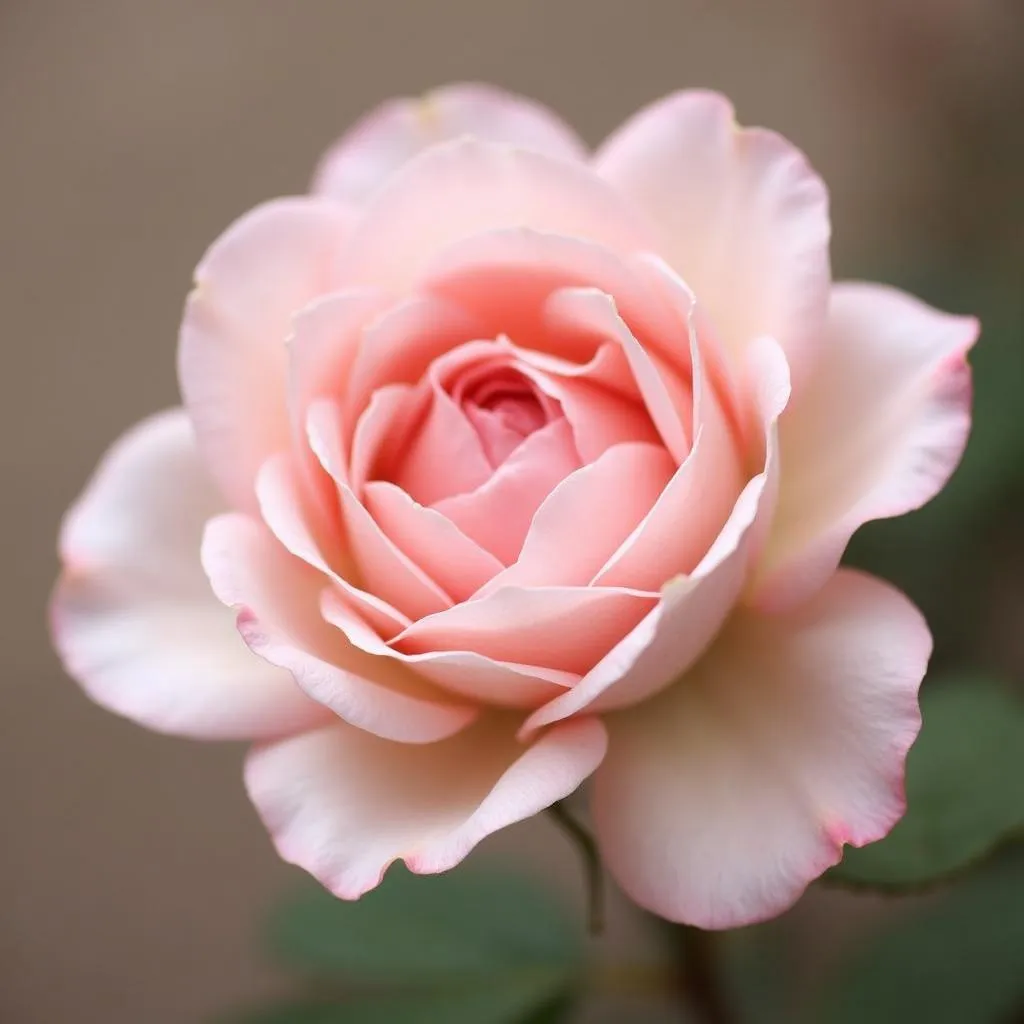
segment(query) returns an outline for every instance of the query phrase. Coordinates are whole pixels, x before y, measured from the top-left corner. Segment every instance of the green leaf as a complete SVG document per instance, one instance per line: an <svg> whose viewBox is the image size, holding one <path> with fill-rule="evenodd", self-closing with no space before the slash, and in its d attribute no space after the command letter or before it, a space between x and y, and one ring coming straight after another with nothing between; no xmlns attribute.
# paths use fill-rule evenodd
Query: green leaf
<svg viewBox="0 0 1024 1024"><path fill-rule="evenodd" d="M313 978L344 985L354 994L345 1000L346 1021L478 1021L483 1024L525 1021L578 988L582 967L582 931L565 913L557 897L517 874L482 873L469 867L437 876L416 876L400 868L391 871L380 888L356 902L339 901L322 889L311 888L280 910L271 923L271 943L281 959ZM320 1006L309 1012L327 1012Z"/></svg>
<svg viewBox="0 0 1024 1024"><path fill-rule="evenodd" d="M825 996L821 1010L811 1018L819 1024L904 1024L921 1021L931 1024L1000 1024L1024 998L1024 867L1019 862L979 875L945 894L941 900L889 926L844 965Z"/></svg>
<svg viewBox="0 0 1024 1024"><path fill-rule="evenodd" d="M1012 835L1024 832L1024 703L1003 689L979 679L965 679L929 690L922 702L924 726L908 757L906 815L883 841L858 849L848 848L842 862L825 876L825 880L866 887L893 889L928 885L961 870L984 857Z"/></svg>

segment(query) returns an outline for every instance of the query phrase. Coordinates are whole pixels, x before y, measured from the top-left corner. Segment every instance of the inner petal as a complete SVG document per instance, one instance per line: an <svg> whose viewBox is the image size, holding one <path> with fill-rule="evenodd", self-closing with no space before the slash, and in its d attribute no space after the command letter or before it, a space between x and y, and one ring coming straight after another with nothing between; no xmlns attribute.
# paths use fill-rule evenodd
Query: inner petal
<svg viewBox="0 0 1024 1024"><path fill-rule="evenodd" d="M394 418L394 428L381 451L390 452L390 457L379 461L370 476L395 483L419 503L427 506L478 489L531 436L565 417L560 404L517 367L513 347L504 339L497 341L470 341L436 359L408 399L412 414Z"/></svg>
<svg viewBox="0 0 1024 1024"><path fill-rule="evenodd" d="M563 415L558 403L542 391L528 377L506 362L502 364L485 364L466 373L456 383L451 395L476 431L485 454L493 468L502 464L526 438Z"/></svg>

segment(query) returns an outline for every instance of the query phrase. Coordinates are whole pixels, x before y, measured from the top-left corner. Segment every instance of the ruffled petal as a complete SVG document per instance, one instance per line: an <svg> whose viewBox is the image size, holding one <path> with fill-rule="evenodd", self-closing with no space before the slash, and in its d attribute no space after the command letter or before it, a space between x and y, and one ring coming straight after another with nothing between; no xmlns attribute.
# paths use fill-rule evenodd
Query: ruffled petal
<svg viewBox="0 0 1024 1024"><path fill-rule="evenodd" d="M354 899L377 886L389 864L401 858L414 873L431 874L454 868L487 834L534 815L575 790L598 766L607 748L604 728L596 719L582 719L553 729L529 747L514 740L515 719L495 713L447 741L421 746L392 743L342 724L254 750L246 764L246 782L250 795L283 858L306 869L339 898Z"/></svg>
<svg viewBox="0 0 1024 1024"><path fill-rule="evenodd" d="M879 580L842 570L811 600L786 616L761 618L749 612L737 616L698 666L660 697L608 719L610 751L594 783L594 817L604 861L623 889L639 904L665 918L707 928L736 927L774 916L795 902L809 882L840 859L844 842L859 846L882 838L904 813L903 763L920 725L917 696L932 644L923 618L904 596Z"/></svg>
<svg viewBox="0 0 1024 1024"><path fill-rule="evenodd" d="M783 419L780 432L784 469L778 508L754 600L773 609L797 602L822 585L836 567L853 532L868 520L901 515L926 503L943 487L962 456L970 426L971 375L965 356L979 334L977 320L942 313L897 290L876 285L850 283L834 288L823 360L805 393Z"/></svg>
<svg viewBox="0 0 1024 1024"><path fill-rule="evenodd" d="M66 517L60 541L65 569L52 600L53 640L68 670L94 700L113 711L160 731L200 737L229 739L279 736L324 722L330 715L305 695L286 672L253 655L238 635L233 615L213 594L199 562L203 524L223 509L223 500L202 466L189 420L184 410L174 410L151 417L127 433L107 454L83 495Z"/></svg>

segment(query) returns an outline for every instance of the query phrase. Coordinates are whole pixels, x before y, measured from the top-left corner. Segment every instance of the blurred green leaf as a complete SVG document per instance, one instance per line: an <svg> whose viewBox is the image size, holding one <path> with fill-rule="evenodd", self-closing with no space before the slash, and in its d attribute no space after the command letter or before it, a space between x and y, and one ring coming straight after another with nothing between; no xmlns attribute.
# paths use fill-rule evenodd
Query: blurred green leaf
<svg viewBox="0 0 1024 1024"><path fill-rule="evenodd" d="M416 1022L437 1020L486 1024L555 1021L554 1007L579 987L583 956L582 930L565 913L556 896L518 874L484 873L468 868L436 876L416 876L399 867L390 872L381 887L356 902L344 902L313 886L280 909L271 922L270 941L279 958L310 977L350 989L343 1002L346 1021ZM304 1008L309 1022L330 1022L335 1009L320 1002ZM270 1016L267 1023L288 1018Z"/></svg>
<svg viewBox="0 0 1024 1024"><path fill-rule="evenodd" d="M927 693L922 701L924 725L909 755L907 775L907 814L884 840L859 849L848 848L841 864L827 874L824 879L862 886L892 889L926 885L956 872L985 856L1011 835L1024 832L1024 703L1002 688L984 680L969 678L943 684Z"/></svg>
<svg viewBox="0 0 1024 1024"><path fill-rule="evenodd" d="M842 967L826 994L819 1012L810 1018L818 1024L904 1024L921 1021L931 1024L1000 1024L1024 1000L1024 870L1019 862L974 877L925 908L888 926Z"/></svg>

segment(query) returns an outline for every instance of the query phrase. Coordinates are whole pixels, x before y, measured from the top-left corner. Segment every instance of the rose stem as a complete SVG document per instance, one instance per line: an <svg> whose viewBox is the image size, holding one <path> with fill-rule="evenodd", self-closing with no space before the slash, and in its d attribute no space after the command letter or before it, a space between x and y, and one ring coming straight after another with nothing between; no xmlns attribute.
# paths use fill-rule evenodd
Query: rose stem
<svg viewBox="0 0 1024 1024"><path fill-rule="evenodd" d="M717 937L714 933L695 927L684 925L677 929L682 949L685 982L684 989L688 1001L704 1024L732 1024L734 1019L721 983L717 958Z"/></svg>
<svg viewBox="0 0 1024 1024"><path fill-rule="evenodd" d="M586 876L588 901L587 916L587 931L594 937L602 934L605 926L604 885L603 867L597 845L592 835L569 811L564 801L557 801L548 808L550 815L577 847L580 854Z"/></svg>

